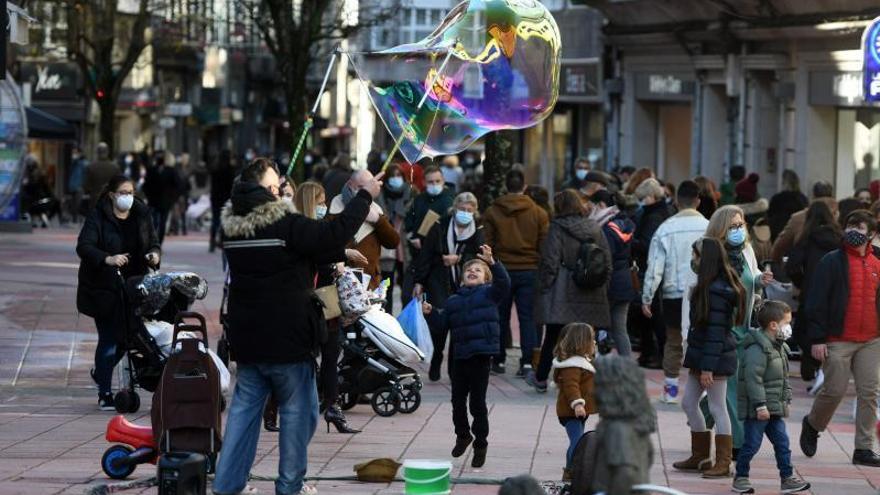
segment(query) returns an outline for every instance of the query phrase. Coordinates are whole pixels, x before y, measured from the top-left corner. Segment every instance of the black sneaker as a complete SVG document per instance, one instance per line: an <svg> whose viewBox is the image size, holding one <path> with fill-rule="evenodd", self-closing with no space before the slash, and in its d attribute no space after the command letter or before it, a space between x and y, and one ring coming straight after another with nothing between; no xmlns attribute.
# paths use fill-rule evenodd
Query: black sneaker
<svg viewBox="0 0 880 495"><path fill-rule="evenodd" d="M114 397L112 393L105 393L103 394L99 394L98 406L101 411L114 411L116 410L114 401Z"/></svg>
<svg viewBox="0 0 880 495"><path fill-rule="evenodd" d="M455 445L451 453L452 457L457 458L464 454L468 447L471 443L473 439L470 435L466 437L457 437Z"/></svg>
<svg viewBox="0 0 880 495"><path fill-rule="evenodd" d="M861 465L875 467L880 467L880 455L879 455L871 450L865 449L857 449L853 452L852 463L856 465Z"/></svg>
<svg viewBox="0 0 880 495"><path fill-rule="evenodd" d="M477 468L482 467L485 463L487 451L487 447L480 448L476 447L473 450L472 467Z"/></svg>
<svg viewBox="0 0 880 495"><path fill-rule="evenodd" d="M506 371L505 363L493 363L490 370L491 374L498 375L503 375L507 372Z"/></svg>
<svg viewBox="0 0 880 495"><path fill-rule="evenodd" d="M802 429L799 442L802 451L807 457L812 457L816 454L817 448L817 444L819 433L809 422L807 417L805 416L802 421ZM856 464L855 459L855 453L852 461Z"/></svg>

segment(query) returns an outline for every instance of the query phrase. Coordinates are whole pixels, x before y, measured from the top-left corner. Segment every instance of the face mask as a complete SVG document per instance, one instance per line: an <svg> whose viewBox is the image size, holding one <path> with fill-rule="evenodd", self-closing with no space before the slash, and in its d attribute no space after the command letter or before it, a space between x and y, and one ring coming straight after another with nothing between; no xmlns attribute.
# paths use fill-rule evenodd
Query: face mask
<svg viewBox="0 0 880 495"><path fill-rule="evenodd" d="M134 198L133 194L121 194L116 197L115 204L117 208L121 211L128 211L132 207Z"/></svg>
<svg viewBox="0 0 880 495"><path fill-rule="evenodd" d="M742 227L736 229L728 231L727 236L727 242L732 246L739 246L743 244L745 240L745 229Z"/></svg>
<svg viewBox="0 0 880 495"><path fill-rule="evenodd" d="M317 205L316 208L316 218L319 220L323 219L326 215L327 211L327 206L325 205Z"/></svg>
<svg viewBox="0 0 880 495"><path fill-rule="evenodd" d="M431 196L436 196L442 193L443 189L443 185L441 184L428 184L426 188L427 193Z"/></svg>
<svg viewBox="0 0 880 495"><path fill-rule="evenodd" d="M790 324L787 324L780 327L777 332L777 339L785 341L792 337L792 328Z"/></svg>
<svg viewBox="0 0 880 495"><path fill-rule="evenodd" d="M576 176L578 180L583 180L587 177L588 171L584 169L577 169L575 172L575 176Z"/></svg>
<svg viewBox="0 0 880 495"><path fill-rule="evenodd" d="M355 196L357 192L346 186L341 190L342 200L343 204L347 205Z"/></svg>
<svg viewBox="0 0 880 495"><path fill-rule="evenodd" d="M473 222L474 218L474 213L460 210L457 210L455 214L455 219L457 223L463 226L469 225Z"/></svg>
<svg viewBox="0 0 880 495"><path fill-rule="evenodd" d="M856 248L862 246L868 242L868 236L862 233L857 230L846 230L844 236L844 241L852 247Z"/></svg>
<svg viewBox="0 0 880 495"><path fill-rule="evenodd" d="M388 179L388 184L391 189L395 189L396 190L400 189L403 185L404 181L402 177L398 176L396 176Z"/></svg>

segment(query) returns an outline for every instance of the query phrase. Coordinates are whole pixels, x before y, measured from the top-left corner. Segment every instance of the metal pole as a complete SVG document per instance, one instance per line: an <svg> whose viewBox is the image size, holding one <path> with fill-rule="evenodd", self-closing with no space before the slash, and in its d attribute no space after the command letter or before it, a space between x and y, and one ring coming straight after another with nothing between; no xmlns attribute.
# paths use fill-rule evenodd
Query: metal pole
<svg viewBox="0 0 880 495"><path fill-rule="evenodd" d="M334 51L332 55L315 102L306 119L303 130L292 155L288 166L285 175L290 177L294 166L303 146L307 135L313 124L313 118L319 105L331 72L340 51L338 46Z"/></svg>

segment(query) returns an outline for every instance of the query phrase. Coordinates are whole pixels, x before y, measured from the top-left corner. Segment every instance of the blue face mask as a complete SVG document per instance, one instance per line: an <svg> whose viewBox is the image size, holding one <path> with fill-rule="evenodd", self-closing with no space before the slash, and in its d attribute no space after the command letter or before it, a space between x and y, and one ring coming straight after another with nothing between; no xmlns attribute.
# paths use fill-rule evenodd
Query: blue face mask
<svg viewBox="0 0 880 495"><path fill-rule="evenodd" d="M326 216L327 210L327 206L322 204L316 206L316 219L320 220L324 218Z"/></svg>
<svg viewBox="0 0 880 495"><path fill-rule="evenodd" d="M397 190L401 188L403 186L404 182L403 178L399 176L395 176L388 179L388 184L391 189Z"/></svg>
<svg viewBox="0 0 880 495"><path fill-rule="evenodd" d="M742 245L745 241L746 234L744 226L733 230L728 230L727 237L727 242L732 246L738 246Z"/></svg>
<svg viewBox="0 0 880 495"><path fill-rule="evenodd" d="M443 185L441 184L428 184L426 188L426 192L431 196L437 196L441 194L443 190Z"/></svg>
<svg viewBox="0 0 880 495"><path fill-rule="evenodd" d="M352 190L349 186L344 186L341 192L343 205L347 205L355 196L357 191Z"/></svg>
<svg viewBox="0 0 880 495"><path fill-rule="evenodd" d="M460 210L457 210L455 214L455 220L459 225L466 226L472 223L474 219L474 213Z"/></svg>
<svg viewBox="0 0 880 495"><path fill-rule="evenodd" d="M587 177L588 171L584 169L578 169L575 171L575 175L578 180L583 180Z"/></svg>

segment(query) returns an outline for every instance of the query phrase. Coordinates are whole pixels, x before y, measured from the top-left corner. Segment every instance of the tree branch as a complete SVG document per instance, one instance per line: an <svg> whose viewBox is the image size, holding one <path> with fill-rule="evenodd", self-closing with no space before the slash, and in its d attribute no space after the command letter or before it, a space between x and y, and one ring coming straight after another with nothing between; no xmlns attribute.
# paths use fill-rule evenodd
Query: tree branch
<svg viewBox="0 0 880 495"><path fill-rule="evenodd" d="M145 32L149 18L147 9L149 0L140 0L139 5L139 10L132 29L132 37L128 45L124 59L123 59L118 73L114 74L113 87L113 96L117 95L121 87L124 80L132 69L146 46L145 39Z"/></svg>

